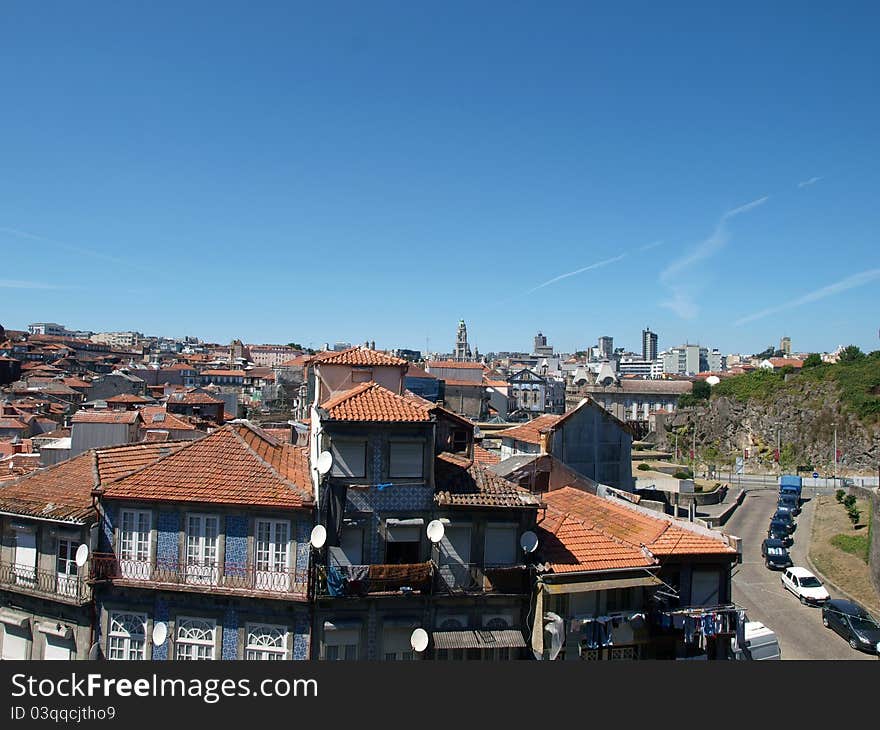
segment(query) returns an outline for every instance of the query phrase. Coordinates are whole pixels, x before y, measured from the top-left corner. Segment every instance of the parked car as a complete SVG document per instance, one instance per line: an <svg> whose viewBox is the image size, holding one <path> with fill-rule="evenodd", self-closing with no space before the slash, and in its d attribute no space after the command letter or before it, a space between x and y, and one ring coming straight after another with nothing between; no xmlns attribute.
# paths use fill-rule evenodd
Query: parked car
<svg viewBox="0 0 880 730"><path fill-rule="evenodd" d="M789 503L783 503L780 499L780 501L777 505L776 513L785 513L789 515L794 518L795 514L794 509Z"/></svg>
<svg viewBox="0 0 880 730"><path fill-rule="evenodd" d="M781 578L783 586L799 598L802 604L821 605L829 600L830 596L821 582L811 572L804 568L795 566L786 569Z"/></svg>
<svg viewBox="0 0 880 730"><path fill-rule="evenodd" d="M880 623L875 619L860 605L851 601L840 599L834 599L827 602L822 609L822 620L825 627L833 630L848 642L852 648L873 653L880 653Z"/></svg>
<svg viewBox="0 0 880 730"><path fill-rule="evenodd" d="M783 569L793 565L789 553L781 539L775 538L767 538L762 542L761 553L765 560L765 567L772 569Z"/></svg>
<svg viewBox="0 0 880 730"><path fill-rule="evenodd" d="M789 493L794 494L797 498L801 498L803 482L801 477L793 475L783 475L779 477L779 490L780 494L785 493Z"/></svg>
<svg viewBox="0 0 880 730"><path fill-rule="evenodd" d="M777 510L771 518L771 522L777 520L785 523L789 531L790 532L794 532L797 526L794 517L790 512Z"/></svg>
<svg viewBox="0 0 880 730"><path fill-rule="evenodd" d="M787 524L778 520L771 520L767 534L768 538L779 539L785 547L791 546L794 542Z"/></svg>
<svg viewBox="0 0 880 730"><path fill-rule="evenodd" d="M801 512L800 501L795 495L788 493L780 495L778 499L777 510L784 509L788 509L793 515L797 515Z"/></svg>
<svg viewBox="0 0 880 730"><path fill-rule="evenodd" d="M781 660L781 651L776 634L762 623L758 622L746 621L744 628L744 646L739 646L736 639L731 639L734 660Z"/></svg>

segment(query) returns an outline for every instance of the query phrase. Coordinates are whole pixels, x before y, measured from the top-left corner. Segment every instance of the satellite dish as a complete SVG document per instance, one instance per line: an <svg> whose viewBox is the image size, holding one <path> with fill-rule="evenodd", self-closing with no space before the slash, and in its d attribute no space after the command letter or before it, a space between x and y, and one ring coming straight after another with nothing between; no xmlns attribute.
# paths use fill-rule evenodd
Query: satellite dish
<svg viewBox="0 0 880 730"><path fill-rule="evenodd" d="M154 646L163 646L166 640L167 640L168 628L166 623L161 621L154 624L152 632L152 641Z"/></svg>
<svg viewBox="0 0 880 730"><path fill-rule="evenodd" d="M89 557L89 547L85 544L81 544L77 549L75 555L75 562L76 566L80 568L84 567Z"/></svg>
<svg viewBox="0 0 880 730"><path fill-rule="evenodd" d="M319 549L324 546L327 538L327 533L326 528L322 525L316 525L311 532L310 541L312 547Z"/></svg>
<svg viewBox="0 0 880 730"><path fill-rule="evenodd" d="M411 645L414 651L421 653L427 648L429 641L428 633L422 628L416 628L411 635Z"/></svg>
<svg viewBox="0 0 880 730"><path fill-rule="evenodd" d="M537 535L531 531L525 531L520 538L520 545L524 552L528 553L532 553L537 549L539 542Z"/></svg>
<svg viewBox="0 0 880 730"><path fill-rule="evenodd" d="M714 386L720 383L720 378L717 376L713 375L706 377L706 383L710 386Z"/></svg>
<svg viewBox="0 0 880 730"><path fill-rule="evenodd" d="M100 651L100 646L98 643L94 643L90 648L88 654L88 660L93 661L98 660Z"/></svg>
<svg viewBox="0 0 880 730"><path fill-rule="evenodd" d="M330 451L322 451L319 455L316 464L317 471L322 475L328 474L333 465L333 457Z"/></svg>
<svg viewBox="0 0 880 730"><path fill-rule="evenodd" d="M443 539L445 532L445 527L441 521L434 519L427 525L426 532L428 537L431 542L436 544Z"/></svg>

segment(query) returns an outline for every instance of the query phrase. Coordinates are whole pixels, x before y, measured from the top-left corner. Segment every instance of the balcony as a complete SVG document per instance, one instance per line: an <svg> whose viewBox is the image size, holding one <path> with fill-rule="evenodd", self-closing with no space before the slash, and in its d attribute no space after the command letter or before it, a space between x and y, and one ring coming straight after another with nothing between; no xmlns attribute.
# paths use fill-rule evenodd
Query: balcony
<svg viewBox="0 0 880 730"><path fill-rule="evenodd" d="M258 569L256 565L240 564L216 565L177 561L160 561L156 562L122 559L110 554L94 554L92 564L93 581L110 582L114 585L189 592L219 594L297 601L306 600L308 592L308 570L293 568L278 569L274 568Z"/></svg>
<svg viewBox="0 0 880 730"><path fill-rule="evenodd" d="M528 573L524 565L481 565L470 563L448 563L439 566L436 573L437 577L436 592L452 595L458 595L480 593L517 594L528 592Z"/></svg>
<svg viewBox="0 0 880 730"><path fill-rule="evenodd" d="M438 565L430 561L425 563L393 565L379 564L369 565L319 566L317 570L317 594L322 597L362 597L370 595L459 595L492 593L499 594L520 594L528 591L528 573L522 565L506 566L486 566L458 563Z"/></svg>
<svg viewBox="0 0 880 730"><path fill-rule="evenodd" d="M392 595L431 594L433 583L434 565L429 561L424 563L406 564L380 564L368 565L318 566L316 593L322 597L362 597L368 595Z"/></svg>
<svg viewBox="0 0 880 730"><path fill-rule="evenodd" d="M91 601L92 591L86 577L74 575L60 574L55 571L46 571L23 565L11 563L0 563L0 588L38 597L49 598L65 603L77 605Z"/></svg>

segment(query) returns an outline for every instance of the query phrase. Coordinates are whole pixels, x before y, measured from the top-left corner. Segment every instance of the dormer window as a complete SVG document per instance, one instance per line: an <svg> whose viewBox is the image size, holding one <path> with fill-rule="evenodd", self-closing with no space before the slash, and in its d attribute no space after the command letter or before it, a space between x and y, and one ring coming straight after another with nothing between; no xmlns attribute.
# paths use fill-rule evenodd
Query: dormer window
<svg viewBox="0 0 880 730"><path fill-rule="evenodd" d="M465 429L453 429L451 434L452 438L451 450L455 453L466 452L469 444L469 432Z"/></svg>

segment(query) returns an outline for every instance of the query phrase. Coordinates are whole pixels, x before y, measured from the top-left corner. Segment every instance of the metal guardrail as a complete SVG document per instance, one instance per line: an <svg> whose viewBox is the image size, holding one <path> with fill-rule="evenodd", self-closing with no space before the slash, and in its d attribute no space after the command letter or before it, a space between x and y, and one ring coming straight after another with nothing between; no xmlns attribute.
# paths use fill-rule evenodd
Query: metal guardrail
<svg viewBox="0 0 880 730"><path fill-rule="evenodd" d="M172 589L230 593L259 594L275 597L303 598L308 594L308 570L295 568L279 569L261 569L252 564L208 564L180 561L157 560L157 562L124 559L108 554L94 554L92 561L92 578L96 581L120 582L129 585L141 584Z"/></svg>
<svg viewBox="0 0 880 730"><path fill-rule="evenodd" d="M60 574L55 571L47 571L20 564L10 563L0 563L0 587L22 593L43 597L49 597L67 603L79 604L87 602L92 599L92 591L86 577L75 575Z"/></svg>

